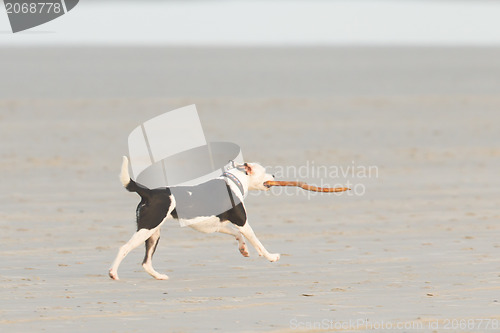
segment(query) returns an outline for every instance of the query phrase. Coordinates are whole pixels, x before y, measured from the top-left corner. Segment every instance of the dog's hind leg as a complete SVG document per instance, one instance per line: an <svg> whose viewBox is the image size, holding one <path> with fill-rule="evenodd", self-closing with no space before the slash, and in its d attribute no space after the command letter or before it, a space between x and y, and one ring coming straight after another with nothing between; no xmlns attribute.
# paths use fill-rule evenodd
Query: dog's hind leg
<svg viewBox="0 0 500 333"><path fill-rule="evenodd" d="M144 259L142 265L146 272L152 276L156 279L160 280L164 280L168 279L168 276L164 274L161 274L154 270L152 263L152 258L158 244L160 237L160 229L158 228L145 242L146 247L146 251Z"/></svg>
<svg viewBox="0 0 500 333"><path fill-rule="evenodd" d="M119 280L117 272L119 266L121 262L129 252L144 242L152 236L159 228L159 227L150 230L148 229L141 229L136 232L127 243L120 247L117 256L114 261L112 266L109 271L109 276L115 280Z"/></svg>
<svg viewBox="0 0 500 333"><path fill-rule="evenodd" d="M247 221L242 227L239 227L239 229L243 235L247 238L257 251L261 257L262 256L263 256L267 259L272 262L278 261L280 258L280 254L272 254L268 252L259 240L252 229Z"/></svg>
<svg viewBox="0 0 500 333"><path fill-rule="evenodd" d="M228 225L224 225L219 228L219 232L222 233L234 236L238 242L239 246L239 250L241 254L245 257L249 257L249 253L243 236L239 230L236 230Z"/></svg>

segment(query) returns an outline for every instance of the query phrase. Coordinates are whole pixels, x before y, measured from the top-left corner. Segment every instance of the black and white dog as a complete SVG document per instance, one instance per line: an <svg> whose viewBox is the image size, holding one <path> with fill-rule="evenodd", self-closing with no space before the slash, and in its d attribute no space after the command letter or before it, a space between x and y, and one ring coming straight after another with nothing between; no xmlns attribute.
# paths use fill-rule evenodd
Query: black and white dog
<svg viewBox="0 0 500 333"><path fill-rule="evenodd" d="M146 251L142 265L146 272L155 278L161 280L168 279L168 276L155 271L152 265L152 257L156 249L160 236L160 227L168 219L179 219L196 230L207 233L218 232L234 236L238 242L240 253L247 258L249 254L243 236L252 244L259 254L272 262L278 261L281 255L269 253L258 239L249 224L243 202L243 195L249 190L269 190L263 183L274 179L273 175L267 174L264 167L255 163L246 163L227 170L221 177L195 186L181 186L150 189L136 182L130 178L128 170L128 159L124 155L120 178L124 187L129 191L139 193L141 200L136 210L137 231L125 245L121 246L112 266L109 271L109 276L113 279L118 280L118 268L121 262L129 252L145 241ZM215 194L220 189L231 197L231 205L228 210L212 207L219 205L219 198L223 197ZM211 207L206 206L209 201Z"/></svg>

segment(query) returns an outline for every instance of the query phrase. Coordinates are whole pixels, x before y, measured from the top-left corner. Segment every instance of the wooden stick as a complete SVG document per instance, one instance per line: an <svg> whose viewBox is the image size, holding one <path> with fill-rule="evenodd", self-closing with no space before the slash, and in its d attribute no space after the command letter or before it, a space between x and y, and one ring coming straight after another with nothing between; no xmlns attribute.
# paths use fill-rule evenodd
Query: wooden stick
<svg viewBox="0 0 500 333"><path fill-rule="evenodd" d="M311 185L309 185L303 182L295 181L266 181L265 183L264 181L264 186L268 187L275 186L292 186L299 187L305 190L313 191L318 192L325 192L329 193L334 192L341 192L349 190L352 190L349 188L344 187L334 188L324 188L318 187Z"/></svg>

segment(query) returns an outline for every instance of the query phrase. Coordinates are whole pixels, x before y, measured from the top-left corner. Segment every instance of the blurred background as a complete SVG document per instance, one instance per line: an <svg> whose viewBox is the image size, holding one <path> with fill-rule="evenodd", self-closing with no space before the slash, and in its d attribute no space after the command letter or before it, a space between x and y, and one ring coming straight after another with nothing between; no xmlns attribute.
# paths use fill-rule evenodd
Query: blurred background
<svg viewBox="0 0 500 333"><path fill-rule="evenodd" d="M110 45L195 45L214 46L271 45L275 46L306 45L440 45L497 45L500 40L498 33L500 23L497 19L500 3L494 0L462 1L444 0L430 1L402 0L356 0L352 1L340 0L327 1L321 0L293 0L249 1L243 0L133 1L109 1L85 0L79 2L77 11L24 33L13 36L2 36L2 44L12 45L28 43L39 44L51 43L73 45L91 44ZM0 14L0 27L4 32L10 30L5 11Z"/></svg>

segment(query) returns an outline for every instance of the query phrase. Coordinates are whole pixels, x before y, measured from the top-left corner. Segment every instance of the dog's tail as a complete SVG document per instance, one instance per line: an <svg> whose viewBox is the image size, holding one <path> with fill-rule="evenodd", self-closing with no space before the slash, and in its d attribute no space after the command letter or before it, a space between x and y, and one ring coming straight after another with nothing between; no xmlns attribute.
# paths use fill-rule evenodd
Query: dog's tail
<svg viewBox="0 0 500 333"><path fill-rule="evenodd" d="M130 178L128 170L128 158L125 156L123 156L123 160L121 170L120 179L124 187L129 191L138 193L141 197L146 198L148 198L151 191L150 189L141 184L137 183L133 180Z"/></svg>

